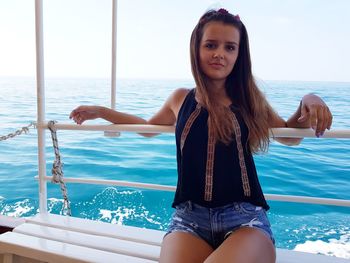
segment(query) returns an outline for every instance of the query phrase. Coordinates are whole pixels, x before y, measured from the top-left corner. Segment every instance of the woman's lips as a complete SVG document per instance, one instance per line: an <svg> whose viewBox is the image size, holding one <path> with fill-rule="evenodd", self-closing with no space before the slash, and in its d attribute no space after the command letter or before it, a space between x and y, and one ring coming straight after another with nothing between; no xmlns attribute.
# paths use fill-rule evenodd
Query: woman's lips
<svg viewBox="0 0 350 263"><path fill-rule="evenodd" d="M220 63L209 63L210 66L216 69L220 69L224 67L224 65Z"/></svg>

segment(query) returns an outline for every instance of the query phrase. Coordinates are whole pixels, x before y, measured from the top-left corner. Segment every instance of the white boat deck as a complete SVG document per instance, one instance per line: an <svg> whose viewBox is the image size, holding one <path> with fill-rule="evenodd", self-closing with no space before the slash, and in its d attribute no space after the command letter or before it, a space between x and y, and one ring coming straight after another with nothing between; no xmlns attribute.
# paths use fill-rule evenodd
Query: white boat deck
<svg viewBox="0 0 350 263"><path fill-rule="evenodd" d="M14 228L13 232L8 232L0 235L0 253L2 257L0 255L0 262L8 263L13 262L103 262L126 262L130 263L135 262L157 262L159 258L161 243L165 232L161 231L127 226L114 225L107 223L72 217L68 217L50 214L39 214L31 218L26 219L24 223ZM308 263L349 263L350 260L283 249L277 249L277 263L299 263L303 262Z"/></svg>

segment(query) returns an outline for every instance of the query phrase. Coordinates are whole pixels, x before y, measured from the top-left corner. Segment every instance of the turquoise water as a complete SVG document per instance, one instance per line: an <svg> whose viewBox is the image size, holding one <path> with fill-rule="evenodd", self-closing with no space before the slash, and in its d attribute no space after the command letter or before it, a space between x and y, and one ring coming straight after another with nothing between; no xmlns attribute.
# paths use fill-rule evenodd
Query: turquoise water
<svg viewBox="0 0 350 263"><path fill-rule="evenodd" d="M58 138L64 165L65 176L91 178L123 180L172 185L176 185L176 166L174 134L166 134L151 138L144 138L132 133L124 133L118 138L105 138L102 132L73 131L58 131ZM263 189L265 193L276 194L301 195L345 199L350 199L350 139L324 139L310 138L304 140L300 146L290 147L272 143L268 154L255 156L258 171ZM268 214L275 234L277 247L316 252L350 258L350 208L278 202L268 201L271 207ZM138 189L77 184L68 184L68 191L74 216L121 224L165 230L173 210L171 206L173 193ZM37 182L34 178L37 174L37 165L36 130L32 129L30 133L11 140L0 142L0 214L22 217L34 215L38 210L38 189ZM334 117L333 129L350 129L349 99L350 83L296 82L259 81L261 86L272 104L285 119L295 110L302 95L308 92L314 92L322 96L332 110ZM46 83L46 120L58 120L61 123L72 123L68 118L70 111L80 104L91 104L109 105L110 95L109 80L99 79L48 79ZM119 80L117 90L117 109L148 118L159 108L173 89L180 87L193 87L193 82L185 80ZM9 133L36 120L36 91L34 79L16 78L3 79L0 82L0 136ZM48 184L49 212L60 213L62 205L62 199L58 185ZM49 175L51 170L53 155L49 133L47 133L47 170ZM89 123L106 123L100 119Z"/></svg>

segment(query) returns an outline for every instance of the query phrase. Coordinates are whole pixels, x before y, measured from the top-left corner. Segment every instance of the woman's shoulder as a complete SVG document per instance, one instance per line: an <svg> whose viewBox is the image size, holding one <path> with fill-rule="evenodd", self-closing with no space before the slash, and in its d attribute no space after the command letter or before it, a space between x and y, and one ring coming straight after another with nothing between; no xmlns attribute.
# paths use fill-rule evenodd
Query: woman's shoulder
<svg viewBox="0 0 350 263"><path fill-rule="evenodd" d="M184 99L188 94L188 93L192 91L194 89L182 88L178 88L173 91L173 96L176 98L180 99Z"/></svg>
<svg viewBox="0 0 350 263"><path fill-rule="evenodd" d="M176 88L178 89L174 90L170 97L171 104L175 114L177 116L180 109L187 96L193 89L183 88Z"/></svg>
<svg viewBox="0 0 350 263"><path fill-rule="evenodd" d="M178 89L174 90L171 96L172 100L174 104L179 105L181 106L183 102L187 96L192 90L193 89L183 88L176 88Z"/></svg>

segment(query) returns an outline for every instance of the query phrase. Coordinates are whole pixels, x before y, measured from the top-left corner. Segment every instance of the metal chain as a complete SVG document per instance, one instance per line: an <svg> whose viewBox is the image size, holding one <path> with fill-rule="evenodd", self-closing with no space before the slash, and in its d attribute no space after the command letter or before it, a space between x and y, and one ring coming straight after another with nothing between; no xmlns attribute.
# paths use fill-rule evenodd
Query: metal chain
<svg viewBox="0 0 350 263"><path fill-rule="evenodd" d="M14 132L4 136L0 136L0 141L3 141L14 137L22 134L23 133L27 134L29 132L29 128L33 126L33 128L36 128L36 124L35 122L31 122L30 124Z"/></svg>
<svg viewBox="0 0 350 263"><path fill-rule="evenodd" d="M51 134L53 145L55 156L55 158L52 169L52 182L54 183L58 183L60 184L60 188L63 196L64 202L61 213L62 212L63 214L65 210L66 211L66 215L71 216L71 212L70 203L68 197L67 188L63 180L63 169L62 171L63 163L61 162L61 158L58 146L57 134L56 132L57 130L55 126L56 121L49 121L48 123L48 127L51 132Z"/></svg>

